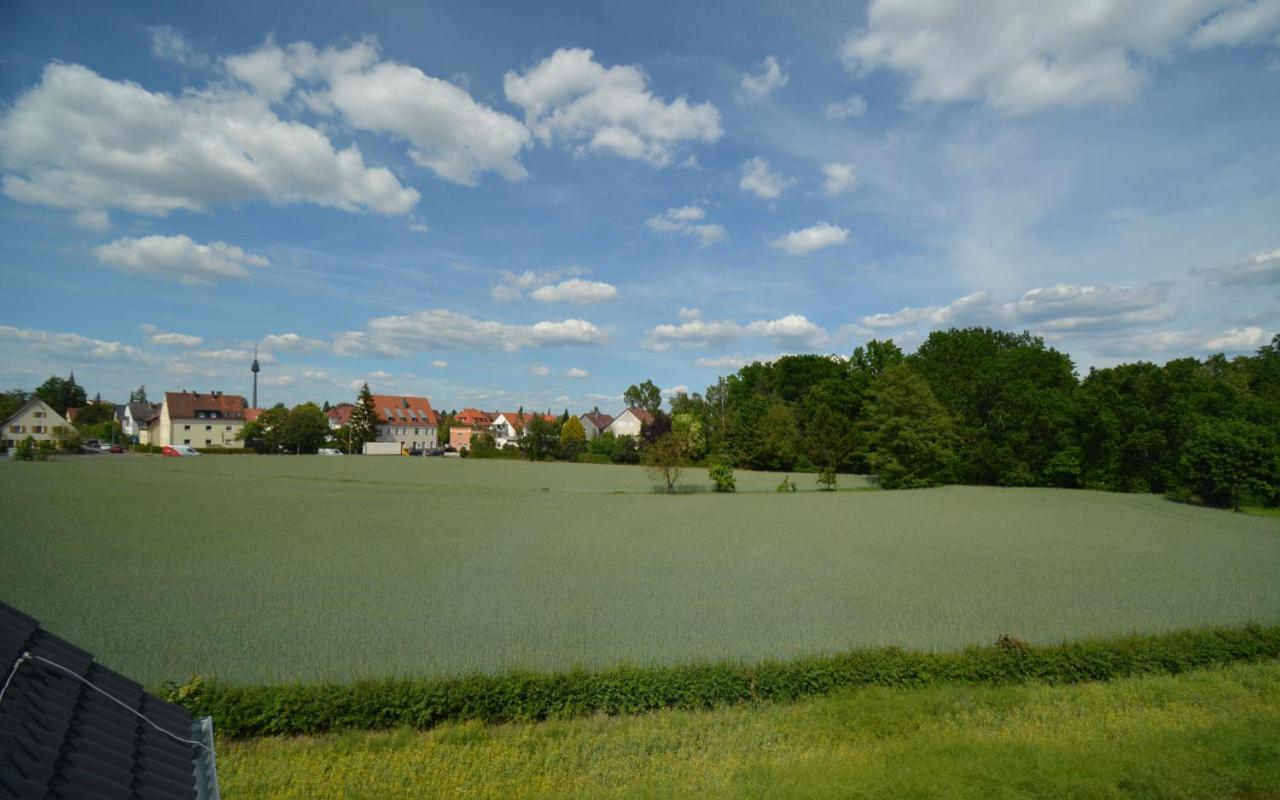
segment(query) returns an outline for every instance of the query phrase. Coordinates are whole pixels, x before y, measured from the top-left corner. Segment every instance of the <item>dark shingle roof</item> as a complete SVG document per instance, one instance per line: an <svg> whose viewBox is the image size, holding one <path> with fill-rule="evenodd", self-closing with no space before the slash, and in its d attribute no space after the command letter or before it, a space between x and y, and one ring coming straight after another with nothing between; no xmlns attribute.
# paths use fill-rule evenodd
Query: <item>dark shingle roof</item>
<svg viewBox="0 0 1280 800"><path fill-rule="evenodd" d="M89 653L41 629L37 621L0 601L0 683L25 651L36 657L18 666L0 704L0 796L23 798L195 798L217 796L216 779L205 778L213 773L211 755L198 746L177 741L152 727L104 695L41 659L48 659L97 686L164 729L183 739L206 739L194 734L190 712L143 691L142 686L95 662Z"/></svg>

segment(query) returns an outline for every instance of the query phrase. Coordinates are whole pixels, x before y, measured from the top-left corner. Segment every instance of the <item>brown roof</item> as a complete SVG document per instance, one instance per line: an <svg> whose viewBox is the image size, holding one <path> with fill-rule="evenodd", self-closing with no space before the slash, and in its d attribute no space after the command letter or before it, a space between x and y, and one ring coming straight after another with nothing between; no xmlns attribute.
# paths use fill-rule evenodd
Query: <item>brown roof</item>
<svg viewBox="0 0 1280 800"><path fill-rule="evenodd" d="M595 412L589 412L581 415L592 421L596 428L602 431L610 425L615 418L607 414Z"/></svg>
<svg viewBox="0 0 1280 800"><path fill-rule="evenodd" d="M190 392L165 392L165 401L171 419L195 419L198 412L204 413L217 412L222 418L244 419L247 402L243 396L218 393L205 394Z"/></svg>
<svg viewBox="0 0 1280 800"><path fill-rule="evenodd" d="M630 412L645 425L650 425L653 423L654 419L653 415L643 408L633 408L626 409Z"/></svg>
<svg viewBox="0 0 1280 800"><path fill-rule="evenodd" d="M466 408L460 412L456 416L457 421L463 425L487 427L492 424L493 419L489 413L473 408Z"/></svg>
<svg viewBox="0 0 1280 800"><path fill-rule="evenodd" d="M497 422L498 418L505 417L516 430L517 432L522 430L525 424L529 422L536 416L540 417L544 420L550 422L554 422L558 417L552 414L536 414L526 412L521 419L519 414L515 412L501 412L494 417L494 422Z"/></svg>
<svg viewBox="0 0 1280 800"><path fill-rule="evenodd" d="M432 409L429 401L426 397L373 395L375 411L383 424L400 425L438 425L437 413Z"/></svg>
<svg viewBox="0 0 1280 800"><path fill-rule="evenodd" d="M246 422L252 422L256 421L264 409L256 408L249 408L244 410L244 418Z"/></svg>

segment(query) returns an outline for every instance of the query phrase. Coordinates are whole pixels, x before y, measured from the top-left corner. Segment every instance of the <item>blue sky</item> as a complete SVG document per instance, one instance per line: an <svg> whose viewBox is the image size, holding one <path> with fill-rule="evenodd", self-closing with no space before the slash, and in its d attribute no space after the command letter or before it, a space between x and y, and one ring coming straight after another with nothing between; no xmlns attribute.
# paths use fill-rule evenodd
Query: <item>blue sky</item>
<svg viewBox="0 0 1280 800"><path fill-rule="evenodd" d="M262 401L346 400L364 379L378 392L424 394L438 407L618 409L623 388L642 379L698 391L747 360L799 352L848 353L867 338L892 338L910 350L932 329L975 323L1035 332L1088 366L1257 349L1280 325L1280 0L1051 4L890 1L856 4L504 4L368 3L317 10L306 4L7 3L0 39L0 297L0 385L30 387L72 369L89 390L118 401L133 387L247 392L249 352L262 350Z"/></svg>

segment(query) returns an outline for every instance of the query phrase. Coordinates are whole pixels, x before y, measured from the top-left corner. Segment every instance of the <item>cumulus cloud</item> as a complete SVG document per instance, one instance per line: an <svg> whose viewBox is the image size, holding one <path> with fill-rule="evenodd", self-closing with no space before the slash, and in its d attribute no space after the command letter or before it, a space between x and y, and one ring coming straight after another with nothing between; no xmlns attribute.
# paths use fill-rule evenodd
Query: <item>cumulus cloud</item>
<svg viewBox="0 0 1280 800"><path fill-rule="evenodd" d="M699 358L694 362L694 366L719 370L736 371L749 364L756 363L771 363L786 354L776 354L774 355L760 355L752 357L747 357L740 355L727 355L716 357L705 357Z"/></svg>
<svg viewBox="0 0 1280 800"><path fill-rule="evenodd" d="M415 163L456 184L475 185L478 174L491 170L510 180L522 180L528 173L518 160L519 153L532 142L530 133L517 119L476 102L466 90L446 80L434 77L411 65L382 59L376 38L368 37L348 47L318 49L308 42L297 42L282 48L270 40L252 52L225 59L226 69L269 101L278 103L296 89L309 110L325 114L339 114L346 123L357 129L393 136L410 144L408 155Z"/></svg>
<svg viewBox="0 0 1280 800"><path fill-rule="evenodd" d="M566 372L566 376L572 379L586 379L589 375L588 371L575 367L570 369Z"/></svg>
<svg viewBox="0 0 1280 800"><path fill-rule="evenodd" d="M1240 354L1249 353L1266 344L1274 334L1256 326L1249 326L1223 331L1199 330L1160 330L1130 333L1125 336L1101 341L1096 344L1098 351L1109 356L1129 358L1136 357L1150 357L1154 354L1182 356L1188 354L1208 355L1213 353Z"/></svg>
<svg viewBox="0 0 1280 800"><path fill-rule="evenodd" d="M322 340L305 337L293 332L289 332L282 334L271 334L264 337L261 341L264 346L272 350L288 352L305 352L319 349L325 347L326 343Z"/></svg>
<svg viewBox="0 0 1280 800"><path fill-rule="evenodd" d="M1028 326L1041 332L1105 331L1147 325L1171 319L1175 312L1166 303L1173 285L1169 282L1158 282L1138 287L1110 285L1064 284L1028 290L1018 299L1006 302L995 301L985 292L972 293L943 306L906 307L896 312L863 316L861 325L873 330L901 329L913 326L936 328L967 325Z"/></svg>
<svg viewBox="0 0 1280 800"><path fill-rule="evenodd" d="M1262 286L1280 284L1280 248L1269 252L1259 252L1233 263L1216 267L1196 267L1191 272L1202 276L1210 282L1225 286Z"/></svg>
<svg viewBox="0 0 1280 800"><path fill-rule="evenodd" d="M746 72L741 79L741 87L745 92L748 99L757 100L765 98L775 90L787 85L789 78L782 70L775 56L769 55L761 63L761 72L758 76Z"/></svg>
<svg viewBox="0 0 1280 800"><path fill-rule="evenodd" d="M105 229L107 209L121 209L144 215L163 216L177 209L200 211L212 206L260 201L278 204L308 203L345 210L397 215L410 213L420 197L416 190L403 186L387 168L366 166L358 146L338 150L321 131L298 122L282 120L262 98L245 91L224 87L186 91L176 96L150 91L134 83L109 80L82 66L54 62L46 67L38 84L21 94L0 121L0 168L4 169L3 192L16 201L84 212L78 218Z"/></svg>
<svg viewBox="0 0 1280 800"><path fill-rule="evenodd" d="M203 67L208 65L209 61L208 57L196 51L181 32L167 25L158 25L147 28L151 36L151 55L157 59L191 67Z"/></svg>
<svg viewBox="0 0 1280 800"><path fill-rule="evenodd" d="M646 221L647 227L659 233L672 233L696 238L700 247L707 247L727 239L728 235L726 229L720 224L702 222L706 216L706 210L698 205L689 205L684 207L670 208L661 214L653 216Z"/></svg>
<svg viewBox="0 0 1280 800"><path fill-rule="evenodd" d="M238 247L219 241L206 244L197 243L185 235L169 236L153 235L140 238L124 238L93 248L92 253L97 260L124 274L174 280L190 285L207 284L222 280L249 278L250 268L266 268L270 262L265 257L247 252Z"/></svg>
<svg viewBox="0 0 1280 800"><path fill-rule="evenodd" d="M823 165L822 170L824 177L823 189L826 196L834 198L851 191L856 188L857 182L856 173L854 165L842 163L828 163Z"/></svg>
<svg viewBox="0 0 1280 800"><path fill-rule="evenodd" d="M757 156L744 162L741 168L740 189L753 194L762 199L777 199L789 187L796 182L792 179L788 179L779 173L770 171L768 160Z"/></svg>
<svg viewBox="0 0 1280 800"><path fill-rule="evenodd" d="M1149 82L1149 63L1190 42L1194 47L1254 41L1276 26L1274 0L1262 0L1238 9L1239 0L1204 0L1200 2L1139 3L1123 0L1096 0L1086 8L1070 3L1031 4L1015 0L973 3L962 0L922 3L911 0L873 0L867 10L867 25L848 34L839 55L856 75L883 68L903 74L908 80L907 101L914 103L976 101L1007 115L1025 114L1056 106L1129 103ZM1216 12L1225 12L1198 26Z"/></svg>
<svg viewBox="0 0 1280 800"><path fill-rule="evenodd" d="M532 364L527 367L527 371L534 376L546 376L550 374L550 368L543 364Z"/></svg>
<svg viewBox="0 0 1280 800"><path fill-rule="evenodd" d="M866 113L868 105L865 99L860 95L853 95L843 101L829 104L825 108L825 117L829 120L843 120L853 117L861 117Z"/></svg>
<svg viewBox="0 0 1280 800"><path fill-rule="evenodd" d="M586 49L560 49L522 74L511 70L504 77L504 91L508 100L522 109L527 127L546 145L557 139L574 145L578 154L605 152L663 167L673 163L678 149L685 142L715 142L722 134L719 111L712 103L691 103L683 96L668 102L650 92L647 74L638 66L605 67L595 61L593 51Z"/></svg>
<svg viewBox="0 0 1280 800"><path fill-rule="evenodd" d="M792 231L771 241L769 246L793 256L808 254L824 248L841 244L848 240L849 234L847 229L824 222L806 228Z"/></svg>
<svg viewBox="0 0 1280 800"><path fill-rule="evenodd" d="M130 362L149 365L155 361L142 349L115 341L102 340L68 332L56 332L0 325L0 343L8 354L23 352L49 358L79 363L104 361L109 362Z"/></svg>
<svg viewBox="0 0 1280 800"><path fill-rule="evenodd" d="M677 315L680 320L685 321L700 319L702 315L702 311L697 308L692 308L682 307L678 310Z"/></svg>
<svg viewBox="0 0 1280 800"><path fill-rule="evenodd" d="M529 298L541 302L565 302L581 305L612 301L617 299L619 295L618 290L613 285L598 281L588 281L578 278L573 278L557 284L541 286L530 293Z"/></svg>
<svg viewBox="0 0 1280 800"><path fill-rule="evenodd" d="M155 345L191 348L201 345L204 341L202 337L173 332L164 332L154 325L149 323L139 324L139 330L144 333L147 343Z"/></svg>
<svg viewBox="0 0 1280 800"><path fill-rule="evenodd" d="M798 347L815 347L823 344L829 339L825 331L802 315L792 314L773 320L758 320L743 324L731 320L708 321L697 318L674 324L659 324L648 331L642 346L653 351L667 351L673 346L705 349L729 345L749 337L767 338L779 346Z"/></svg>
<svg viewBox="0 0 1280 800"><path fill-rule="evenodd" d="M333 381L330 376L325 370L318 370L308 369L303 372L304 379L319 383L329 383Z"/></svg>
<svg viewBox="0 0 1280 800"><path fill-rule="evenodd" d="M499 350L514 351L527 348L600 345L608 341L608 335L593 323L579 319L538 322L532 325L516 325L490 320L479 320L458 312L438 308L407 314L375 318L368 321L361 331L349 331L336 335L333 344L334 352L340 355L376 355L390 357L405 357L424 350Z"/></svg>

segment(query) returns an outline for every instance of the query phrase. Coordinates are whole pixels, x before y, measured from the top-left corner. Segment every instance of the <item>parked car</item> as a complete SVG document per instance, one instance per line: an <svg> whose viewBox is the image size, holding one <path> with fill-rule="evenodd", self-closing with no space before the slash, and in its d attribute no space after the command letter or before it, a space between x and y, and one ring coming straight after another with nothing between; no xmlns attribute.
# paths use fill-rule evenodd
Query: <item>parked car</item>
<svg viewBox="0 0 1280 800"><path fill-rule="evenodd" d="M163 447L162 452L163 456L183 457L186 456L199 456L202 454L190 445L168 445Z"/></svg>
<svg viewBox="0 0 1280 800"><path fill-rule="evenodd" d="M113 444L108 448L108 452L114 454L122 454L126 451L123 446L118 444Z"/></svg>
<svg viewBox="0 0 1280 800"><path fill-rule="evenodd" d="M426 455L431 456L441 456L445 453L444 449L437 447L438 448L433 448L426 451Z"/></svg>
<svg viewBox="0 0 1280 800"><path fill-rule="evenodd" d="M446 444L443 448L443 452L447 454L452 453L457 453L457 448L450 444Z"/></svg>
<svg viewBox="0 0 1280 800"><path fill-rule="evenodd" d="M344 454L340 450L332 448L321 448L317 451L319 455L330 456L340 456Z"/></svg>

